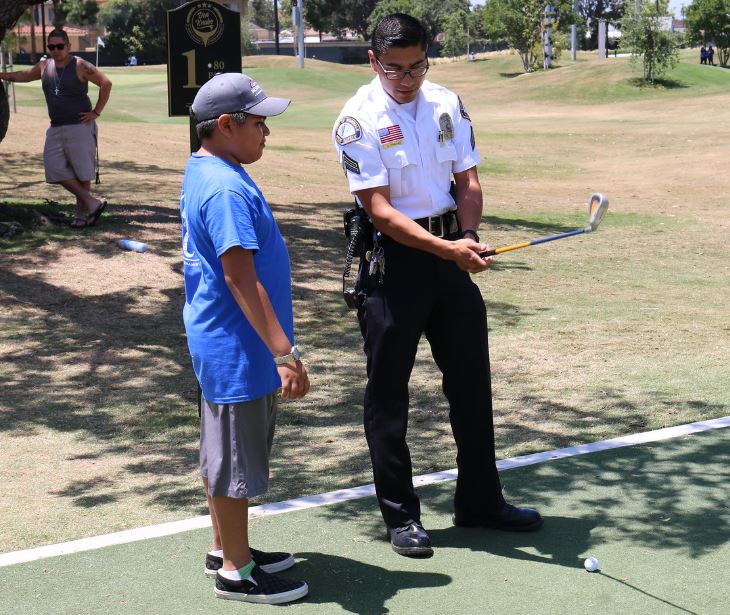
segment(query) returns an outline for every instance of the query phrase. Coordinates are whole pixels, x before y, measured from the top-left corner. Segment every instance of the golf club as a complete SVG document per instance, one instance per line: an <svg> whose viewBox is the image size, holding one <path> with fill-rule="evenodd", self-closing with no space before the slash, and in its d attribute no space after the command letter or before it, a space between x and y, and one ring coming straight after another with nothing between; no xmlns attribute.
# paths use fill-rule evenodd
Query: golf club
<svg viewBox="0 0 730 615"><path fill-rule="evenodd" d="M593 193L590 198L588 205L588 219L585 227L571 231L516 244L494 249L480 253L479 257L487 257L522 248L593 231L599 226L608 208L609 204L608 198L600 193Z"/></svg>

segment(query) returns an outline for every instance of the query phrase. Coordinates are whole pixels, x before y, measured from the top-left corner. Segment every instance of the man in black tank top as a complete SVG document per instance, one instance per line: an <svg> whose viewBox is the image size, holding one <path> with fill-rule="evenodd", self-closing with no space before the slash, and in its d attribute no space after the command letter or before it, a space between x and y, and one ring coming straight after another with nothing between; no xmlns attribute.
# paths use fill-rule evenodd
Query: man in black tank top
<svg viewBox="0 0 730 615"><path fill-rule="evenodd" d="M6 73L0 71L0 79L19 82L28 82L41 79L51 124L47 132L44 150L44 163L47 182L60 184L76 197L76 211L71 227L78 228L93 226L106 208L106 201L93 195L90 190L95 174L95 161L97 130L96 120L101 114L109 98L112 82L92 64L71 54L68 36L65 31L57 29L49 34L47 46L52 59L44 58L30 70ZM93 107L87 93L89 81L99 87L99 97Z"/></svg>

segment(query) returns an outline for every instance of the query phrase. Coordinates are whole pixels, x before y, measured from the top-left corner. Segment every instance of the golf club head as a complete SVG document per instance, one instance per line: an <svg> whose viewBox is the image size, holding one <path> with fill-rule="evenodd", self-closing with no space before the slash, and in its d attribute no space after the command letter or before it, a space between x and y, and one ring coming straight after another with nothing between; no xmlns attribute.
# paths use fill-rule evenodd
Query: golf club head
<svg viewBox="0 0 730 615"><path fill-rule="evenodd" d="M586 232L594 231L600 224L608 208L609 204L608 198L604 195L600 193L593 193L590 198L588 205L588 224L585 228Z"/></svg>

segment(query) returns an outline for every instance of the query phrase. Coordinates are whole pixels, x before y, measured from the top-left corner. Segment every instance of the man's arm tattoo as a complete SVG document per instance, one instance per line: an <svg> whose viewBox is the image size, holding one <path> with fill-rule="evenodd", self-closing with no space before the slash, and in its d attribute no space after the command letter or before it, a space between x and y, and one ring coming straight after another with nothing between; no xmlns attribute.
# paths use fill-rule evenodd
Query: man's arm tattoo
<svg viewBox="0 0 730 615"><path fill-rule="evenodd" d="M86 75L92 75L97 71L96 67L85 60L82 60L82 67Z"/></svg>

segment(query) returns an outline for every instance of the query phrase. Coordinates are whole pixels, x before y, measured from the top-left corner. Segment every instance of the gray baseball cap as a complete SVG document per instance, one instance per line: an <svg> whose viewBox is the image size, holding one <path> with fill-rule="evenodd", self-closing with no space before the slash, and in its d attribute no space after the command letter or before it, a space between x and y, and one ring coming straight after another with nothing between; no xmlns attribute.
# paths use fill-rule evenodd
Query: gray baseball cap
<svg viewBox="0 0 730 615"><path fill-rule="evenodd" d="M292 101L282 98L267 97L263 90L254 79L244 74L238 73L222 73L214 76L201 87L196 95L191 108L192 113L198 122L216 118L225 113L244 112L265 117L278 115L284 112Z"/></svg>

